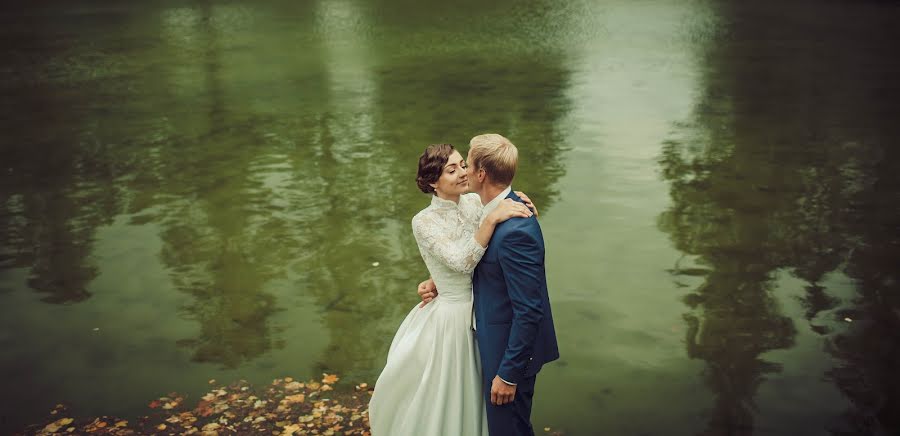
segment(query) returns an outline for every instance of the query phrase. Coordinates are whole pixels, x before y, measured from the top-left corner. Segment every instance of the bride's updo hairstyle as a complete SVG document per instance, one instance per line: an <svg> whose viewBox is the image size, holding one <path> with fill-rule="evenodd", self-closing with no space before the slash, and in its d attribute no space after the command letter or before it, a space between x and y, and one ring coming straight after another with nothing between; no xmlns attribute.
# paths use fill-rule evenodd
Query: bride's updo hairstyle
<svg viewBox="0 0 900 436"><path fill-rule="evenodd" d="M436 190L429 184L436 183L439 179L445 166L454 150L454 147L450 144L431 144L425 150L419 159L416 183L421 191L428 194L434 194Z"/></svg>

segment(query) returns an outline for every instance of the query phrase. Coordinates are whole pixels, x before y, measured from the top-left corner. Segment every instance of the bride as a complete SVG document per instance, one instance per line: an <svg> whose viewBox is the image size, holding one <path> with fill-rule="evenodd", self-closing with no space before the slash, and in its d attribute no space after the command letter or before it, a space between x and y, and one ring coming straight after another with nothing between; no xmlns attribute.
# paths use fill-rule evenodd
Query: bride
<svg viewBox="0 0 900 436"><path fill-rule="evenodd" d="M424 306L416 305L401 324L390 346L386 366L377 380L369 406L370 423L373 436L436 435L488 435L488 431L481 377L481 364L472 328L473 313L472 273L484 253L496 225L510 218L531 216L532 212L523 204L507 199L482 220L482 204L478 194L468 194L467 167L460 154L449 144L429 145L419 160L417 184L423 192L432 194L431 204L412 218L413 232L420 252L431 276L440 293L432 302Z"/></svg>

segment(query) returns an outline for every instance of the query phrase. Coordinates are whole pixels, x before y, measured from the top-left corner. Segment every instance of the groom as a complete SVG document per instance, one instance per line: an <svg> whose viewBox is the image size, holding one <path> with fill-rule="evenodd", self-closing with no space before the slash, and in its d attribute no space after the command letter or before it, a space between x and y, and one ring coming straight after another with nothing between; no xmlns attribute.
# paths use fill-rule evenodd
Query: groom
<svg viewBox="0 0 900 436"><path fill-rule="evenodd" d="M559 355L548 295L544 263L545 253L542 233L536 217L512 218L498 225L473 276L474 298L474 327L482 364L482 378L490 435L533 435L530 417L536 376L543 364L558 359ZM466 161L470 190L480 195L484 209L481 217L487 216L505 197L522 202L510 187L517 165L518 150L507 138L497 134L483 134L472 138ZM419 294L427 302L438 292L430 279L419 286Z"/></svg>

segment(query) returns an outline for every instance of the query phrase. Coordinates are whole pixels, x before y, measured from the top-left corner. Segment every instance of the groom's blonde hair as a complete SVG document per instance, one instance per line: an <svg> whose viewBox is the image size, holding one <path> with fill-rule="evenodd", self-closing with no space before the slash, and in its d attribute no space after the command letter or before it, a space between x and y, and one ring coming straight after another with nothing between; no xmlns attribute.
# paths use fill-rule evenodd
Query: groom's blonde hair
<svg viewBox="0 0 900 436"><path fill-rule="evenodd" d="M474 165L475 169L484 169L490 181L495 184L505 186L511 185L517 168L518 154L516 146L508 139L498 134L490 133L475 136L470 141L470 149L468 153L469 164Z"/></svg>

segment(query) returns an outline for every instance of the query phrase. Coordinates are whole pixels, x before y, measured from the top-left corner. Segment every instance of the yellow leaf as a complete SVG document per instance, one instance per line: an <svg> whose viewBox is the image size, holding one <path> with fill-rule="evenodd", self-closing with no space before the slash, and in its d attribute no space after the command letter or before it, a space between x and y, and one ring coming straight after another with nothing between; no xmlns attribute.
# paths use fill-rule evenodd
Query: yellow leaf
<svg viewBox="0 0 900 436"><path fill-rule="evenodd" d="M339 380L339 379L336 375L332 374L332 375L327 374L323 374L323 376L322 383L329 384L333 384Z"/></svg>
<svg viewBox="0 0 900 436"><path fill-rule="evenodd" d="M286 404L303 403L305 400L305 395L303 394L297 394L295 395L290 395L285 397L282 401Z"/></svg>
<svg viewBox="0 0 900 436"><path fill-rule="evenodd" d="M293 381L293 378L291 377L286 377L285 379L284 377L284 382L287 383L289 383Z"/></svg>
<svg viewBox="0 0 900 436"><path fill-rule="evenodd" d="M120 421L115 424L115 427L119 427L120 428L125 427L128 425L128 421L124 420Z"/></svg>
<svg viewBox="0 0 900 436"><path fill-rule="evenodd" d="M73 418L63 418L49 424L44 427L44 432L51 433L55 433L61 428L67 426L73 422Z"/></svg>
<svg viewBox="0 0 900 436"><path fill-rule="evenodd" d="M164 430L166 429L166 425L165 424L161 424L157 426L157 430Z"/></svg>
<svg viewBox="0 0 900 436"><path fill-rule="evenodd" d="M282 434L286 436L290 436L294 434L295 432L299 432L300 431L300 427L299 425L291 424L293 425L288 425L284 427L283 432Z"/></svg>
<svg viewBox="0 0 900 436"><path fill-rule="evenodd" d="M304 387L304 384L297 382L290 382L285 385L285 389L293 391L294 390L298 390Z"/></svg>

